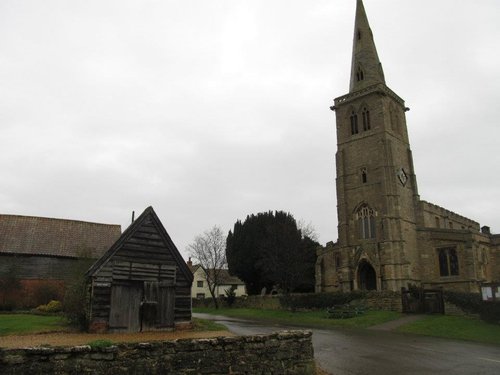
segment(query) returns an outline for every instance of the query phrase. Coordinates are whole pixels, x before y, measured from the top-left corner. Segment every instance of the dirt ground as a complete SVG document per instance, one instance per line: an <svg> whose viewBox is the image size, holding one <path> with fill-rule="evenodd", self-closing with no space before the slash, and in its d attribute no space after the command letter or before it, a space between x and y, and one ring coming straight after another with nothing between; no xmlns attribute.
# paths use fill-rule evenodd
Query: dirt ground
<svg viewBox="0 0 500 375"><path fill-rule="evenodd" d="M63 332L59 333L45 333L25 335L14 335L0 336L0 348L21 348L43 346L71 346L84 345L96 340L108 340L115 343L126 342L142 342L159 341L192 338L209 338L221 336L235 336L228 331L175 331L173 332L154 332L132 333L96 334Z"/></svg>

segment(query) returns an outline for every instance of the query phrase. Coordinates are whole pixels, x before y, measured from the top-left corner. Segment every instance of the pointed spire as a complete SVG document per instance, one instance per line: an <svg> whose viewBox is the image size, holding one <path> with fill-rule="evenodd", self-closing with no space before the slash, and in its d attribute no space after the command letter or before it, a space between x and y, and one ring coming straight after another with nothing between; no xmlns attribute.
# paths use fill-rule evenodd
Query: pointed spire
<svg viewBox="0 0 500 375"><path fill-rule="evenodd" d="M377 83L381 83L385 84L385 79L381 64L379 60L374 41L372 32L370 28L362 0L357 0L353 45L350 87L349 92L357 91L366 87Z"/></svg>

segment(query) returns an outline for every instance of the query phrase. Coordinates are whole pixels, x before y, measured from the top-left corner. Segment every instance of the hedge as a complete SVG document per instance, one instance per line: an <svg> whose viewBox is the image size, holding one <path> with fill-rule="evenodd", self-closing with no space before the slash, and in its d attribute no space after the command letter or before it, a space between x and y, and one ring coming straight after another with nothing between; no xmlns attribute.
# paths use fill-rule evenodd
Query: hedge
<svg viewBox="0 0 500 375"><path fill-rule="evenodd" d="M295 309L322 309L334 306L347 304L354 300L365 298L367 293L363 291L353 291L348 293L340 292L323 293L299 294L283 295L279 297L280 303L284 308Z"/></svg>
<svg viewBox="0 0 500 375"><path fill-rule="evenodd" d="M482 301L481 294L448 291L444 291L444 297L445 301L452 303L461 308L464 312L472 314L478 314L482 320L492 323L500 323L500 302L489 302Z"/></svg>

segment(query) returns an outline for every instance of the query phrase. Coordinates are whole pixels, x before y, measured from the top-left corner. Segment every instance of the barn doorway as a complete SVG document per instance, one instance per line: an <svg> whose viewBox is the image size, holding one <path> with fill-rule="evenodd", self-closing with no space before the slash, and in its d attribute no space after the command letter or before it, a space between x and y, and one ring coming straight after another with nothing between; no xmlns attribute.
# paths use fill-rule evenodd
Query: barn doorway
<svg viewBox="0 0 500 375"><path fill-rule="evenodd" d="M157 281L129 281L118 284L114 284L111 289L111 300L109 324L110 331L115 332L136 332L172 328L174 324L175 300L175 290L173 280L159 282Z"/></svg>
<svg viewBox="0 0 500 375"><path fill-rule="evenodd" d="M141 328L140 313L142 296L143 294L143 282L130 282L117 285L113 285L111 289L111 301L109 323L109 330L115 332L139 332Z"/></svg>
<svg viewBox="0 0 500 375"><path fill-rule="evenodd" d="M373 267L366 261L364 260L359 263L358 270L358 288L362 290L376 290L377 288L376 273Z"/></svg>

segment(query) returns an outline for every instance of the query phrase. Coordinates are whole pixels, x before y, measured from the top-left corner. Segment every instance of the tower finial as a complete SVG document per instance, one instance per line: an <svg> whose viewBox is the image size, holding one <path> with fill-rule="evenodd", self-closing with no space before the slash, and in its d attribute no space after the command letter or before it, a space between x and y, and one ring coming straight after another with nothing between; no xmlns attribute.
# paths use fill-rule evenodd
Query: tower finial
<svg viewBox="0 0 500 375"><path fill-rule="evenodd" d="M377 83L381 83L385 84L385 79L381 64L379 60L371 29L370 28L362 0L357 0L353 45L351 72L350 87L349 92L353 92L366 87Z"/></svg>

